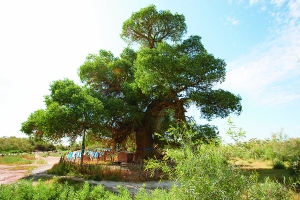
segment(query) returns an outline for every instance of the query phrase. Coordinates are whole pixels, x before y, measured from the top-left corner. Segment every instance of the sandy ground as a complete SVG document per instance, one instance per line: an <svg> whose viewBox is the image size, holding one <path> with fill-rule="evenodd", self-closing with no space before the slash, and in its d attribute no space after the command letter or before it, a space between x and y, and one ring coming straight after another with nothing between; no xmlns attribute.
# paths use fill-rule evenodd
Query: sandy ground
<svg viewBox="0 0 300 200"><path fill-rule="evenodd" d="M46 157L42 157L36 154L36 160L44 159L46 164L38 164L36 163L28 165L22 165L22 167L18 166L18 170L15 170L16 166L0 165L0 184L8 184L13 183L17 181L22 178L28 179L32 179L37 180L42 177L49 177L53 176L46 173L47 170L52 168L53 165L59 162L60 157L51 157L53 156ZM102 181L97 181L89 180L88 182L92 184L101 184L109 190L112 191L117 191L117 186L120 185L128 189L132 194L136 193L139 188L143 187L147 190L151 190L153 189L160 188L169 189L174 183L167 181L162 182L152 181L140 182L136 183L132 182L124 182ZM30 166L36 167L31 172L26 169L19 169L23 167L26 168Z"/></svg>
<svg viewBox="0 0 300 200"><path fill-rule="evenodd" d="M31 175L31 174L46 173L46 170L51 169L54 164L59 162L60 157L54 157L50 156L45 158L40 156L37 153L35 154L36 160L35 163L26 165L17 165L19 166L13 165L0 165L0 184L8 184L13 183L20 179L25 177ZM37 164L36 161L38 161L39 160L45 160L45 164ZM31 167L35 169L28 171L28 167Z"/></svg>

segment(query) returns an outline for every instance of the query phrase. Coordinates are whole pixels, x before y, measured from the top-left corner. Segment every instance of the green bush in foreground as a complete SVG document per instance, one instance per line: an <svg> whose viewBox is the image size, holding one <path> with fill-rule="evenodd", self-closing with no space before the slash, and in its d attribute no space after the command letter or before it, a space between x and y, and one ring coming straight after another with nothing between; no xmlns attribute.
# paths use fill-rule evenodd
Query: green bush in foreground
<svg viewBox="0 0 300 200"><path fill-rule="evenodd" d="M153 161L149 162L149 166L155 167L159 166L170 173L172 173L175 184L170 190L158 189L152 191L148 191L144 188L140 189L133 198L128 190L120 187L117 194L111 192L104 189L103 185L93 186L89 185L87 182L79 187L75 187L68 184L68 182L62 182L55 178L52 182L44 182L40 181L35 185L30 181L23 180L10 185L0 185L0 200L13 199L64 199L68 200L81 199L87 199L91 200L102 199L116 199L157 200L170 199L175 200L188 199L228 199L232 200L237 199L290 199L290 194L285 186L267 179L264 183L258 183L255 175L250 176L245 176L240 169L233 166L227 163L222 152L217 148L210 145L202 145L197 151L193 151L186 146L183 150L168 150L167 155L171 156L176 165L172 168L168 162Z"/></svg>
<svg viewBox="0 0 300 200"><path fill-rule="evenodd" d="M229 199L265 199L269 196L269 199L290 199L290 194L284 186L278 183L267 180L263 183L258 183L258 177L256 173L248 176L238 167L232 165L227 162L226 152L222 151L222 147L212 145L216 143L206 144L201 143L189 139L195 134L188 129L184 137L178 136L182 142L182 148L178 149L171 149L166 151L165 162L163 162L156 160L150 160L147 164L147 169L152 170L159 168L168 173L173 179L178 186L171 189L167 194L166 198L161 197L157 199ZM156 199L154 196L157 193L151 193L148 199ZM173 167L169 163L170 160L177 164Z"/></svg>
<svg viewBox="0 0 300 200"><path fill-rule="evenodd" d="M129 192L123 188L118 188L120 194L115 194L104 189L102 185L95 186L90 186L88 182L85 182L81 188L76 190L66 182L65 184L58 184L58 179L54 179L53 183L48 183L40 181L35 185L31 181L27 181L23 180L11 185L0 185L0 200L9 200L13 199L20 200L54 200L58 199L63 200L85 200L110 199L108 200L114 199L118 199L118 200L122 199L126 200L128 199L132 199Z"/></svg>
<svg viewBox="0 0 300 200"><path fill-rule="evenodd" d="M258 200L276 200L274 199L283 200L287 200L291 199L291 195L287 188L282 186L281 184L274 182L267 178L264 183L258 183L251 185L247 192L245 199Z"/></svg>

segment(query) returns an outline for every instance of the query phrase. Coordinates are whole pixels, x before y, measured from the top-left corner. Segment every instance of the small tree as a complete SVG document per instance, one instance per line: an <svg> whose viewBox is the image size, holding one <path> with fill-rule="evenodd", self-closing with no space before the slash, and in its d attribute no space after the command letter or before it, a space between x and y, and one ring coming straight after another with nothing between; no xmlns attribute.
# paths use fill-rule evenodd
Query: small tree
<svg viewBox="0 0 300 200"><path fill-rule="evenodd" d="M21 131L31 136L51 138L53 140L57 140L66 137L73 139L79 136L83 136L82 149L81 161L83 159L84 149L85 147L84 142L86 133L89 131L99 132L101 130L103 119L103 106L101 101L93 96L91 91L86 88L83 88L73 83L73 81L66 79L53 82L50 86L50 95L45 96L46 110L38 110L30 115L27 121L22 123Z"/></svg>

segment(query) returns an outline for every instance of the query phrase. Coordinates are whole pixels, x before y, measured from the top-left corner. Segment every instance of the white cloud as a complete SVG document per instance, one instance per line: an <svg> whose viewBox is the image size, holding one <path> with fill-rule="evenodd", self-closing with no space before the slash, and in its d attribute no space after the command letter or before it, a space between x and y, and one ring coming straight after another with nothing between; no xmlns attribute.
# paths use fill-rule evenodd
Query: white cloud
<svg viewBox="0 0 300 200"><path fill-rule="evenodd" d="M233 25L237 25L241 22L233 17L228 17L225 19Z"/></svg>
<svg viewBox="0 0 300 200"><path fill-rule="evenodd" d="M300 63L297 62L300 55L300 25L299 21L300 17L300 0L292 0L283 7L285 0L274 0L270 2L275 5L274 9L270 11L271 16L273 19L273 24L269 29L271 34L269 38L263 43L255 46L249 54L239 58L235 61L228 64L229 70L226 81L223 86L227 89L230 89L236 92L250 97L255 105L284 105L289 102L296 102L295 100L300 99ZM257 1L252 1L252 4L257 3ZM283 6L279 10L279 6Z"/></svg>
<svg viewBox="0 0 300 200"><path fill-rule="evenodd" d="M300 55L300 24L292 26L285 26L277 27L278 31L277 37L263 43L254 47L251 53L240 58L233 62L228 64L229 71L228 71L226 80L224 84L224 88L229 89L241 94L247 95L254 101L256 105L273 105L284 104L300 98L299 84L300 76L300 65L297 61L297 55Z"/></svg>
<svg viewBox="0 0 300 200"><path fill-rule="evenodd" d="M259 0L250 0L249 2L250 6L251 6L259 2Z"/></svg>
<svg viewBox="0 0 300 200"><path fill-rule="evenodd" d="M290 12L289 13L291 18L291 22L292 24L295 23L296 20L300 18L300 0L293 0L295 1L290 1L288 5L289 7Z"/></svg>
<svg viewBox="0 0 300 200"><path fill-rule="evenodd" d="M285 2L287 0L271 0L271 4L274 4L278 7L282 6Z"/></svg>

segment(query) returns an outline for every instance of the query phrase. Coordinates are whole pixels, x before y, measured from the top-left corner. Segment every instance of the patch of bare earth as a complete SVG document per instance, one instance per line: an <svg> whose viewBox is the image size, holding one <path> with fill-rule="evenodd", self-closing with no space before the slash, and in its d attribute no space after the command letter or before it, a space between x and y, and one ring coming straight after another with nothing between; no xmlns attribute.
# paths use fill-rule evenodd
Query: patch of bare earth
<svg viewBox="0 0 300 200"><path fill-rule="evenodd" d="M51 157L53 156L46 157L42 157L37 154L35 154L36 159L35 162L36 163L24 165L0 165L0 184L10 184L15 182L22 178L23 178L31 174L35 174L43 172L46 172L46 170L51 169L54 164L58 162L60 158L58 157ZM44 164L39 164L41 160L45 160L41 163L46 163Z"/></svg>
<svg viewBox="0 0 300 200"><path fill-rule="evenodd" d="M21 178L25 177L28 171L26 170L13 170L13 167L4 165L0 165L0 184L9 184L15 182Z"/></svg>

